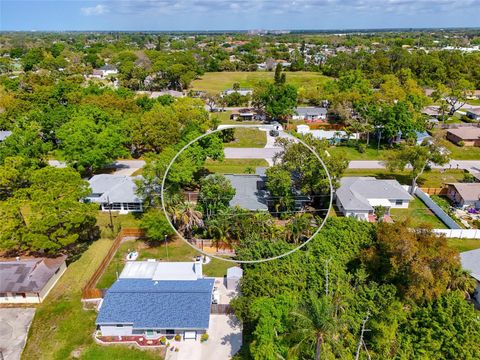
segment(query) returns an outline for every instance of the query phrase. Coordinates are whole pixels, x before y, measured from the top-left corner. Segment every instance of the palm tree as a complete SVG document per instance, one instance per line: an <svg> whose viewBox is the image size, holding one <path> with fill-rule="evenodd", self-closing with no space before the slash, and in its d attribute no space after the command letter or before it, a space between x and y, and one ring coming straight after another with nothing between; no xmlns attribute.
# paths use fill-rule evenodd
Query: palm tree
<svg viewBox="0 0 480 360"><path fill-rule="evenodd" d="M301 351L315 351L315 360L321 359L322 347L325 341L336 329L335 308L328 296L317 297L315 293L310 292L308 300L304 306L297 310L292 312L291 315L295 321L295 328L289 336L295 344L289 351L289 355L295 356Z"/></svg>
<svg viewBox="0 0 480 360"><path fill-rule="evenodd" d="M171 212L172 220L177 229L187 237L191 237L194 229L200 227L204 225L201 212L195 209L195 204L187 202L172 208Z"/></svg>

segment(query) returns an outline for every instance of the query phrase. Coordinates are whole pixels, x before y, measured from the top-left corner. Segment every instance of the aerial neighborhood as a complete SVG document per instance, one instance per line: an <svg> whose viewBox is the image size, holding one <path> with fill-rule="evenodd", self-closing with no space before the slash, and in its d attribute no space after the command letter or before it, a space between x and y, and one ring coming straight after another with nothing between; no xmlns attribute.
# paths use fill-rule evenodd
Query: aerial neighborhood
<svg viewBox="0 0 480 360"><path fill-rule="evenodd" d="M183 360L235 359L480 359L480 71L480 31L476 28L426 28L418 29L304 31L284 30L215 31L0 31L0 325L0 359L146 359ZM113 8L102 3L79 10L88 23L134 11L128 1ZM154 13L163 20L169 11L158 8L156 2L142 2L136 10L147 21ZM196 17L206 5L194 4L190 12ZM236 12L241 5L234 3L227 12Z"/></svg>

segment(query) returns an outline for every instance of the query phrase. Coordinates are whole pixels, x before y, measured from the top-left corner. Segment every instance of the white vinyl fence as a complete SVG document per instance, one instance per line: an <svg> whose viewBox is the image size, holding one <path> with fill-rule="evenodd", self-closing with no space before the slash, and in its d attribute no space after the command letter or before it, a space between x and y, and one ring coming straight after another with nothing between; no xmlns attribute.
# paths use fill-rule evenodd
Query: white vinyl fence
<svg viewBox="0 0 480 360"><path fill-rule="evenodd" d="M480 230L478 229L433 229L433 232L437 234L442 234L449 238L473 239L480 239Z"/></svg>
<svg viewBox="0 0 480 360"><path fill-rule="evenodd" d="M415 195L420 198L431 211L450 229L457 229L461 230L461 228L443 209L430 198L427 194L417 187L415 190Z"/></svg>

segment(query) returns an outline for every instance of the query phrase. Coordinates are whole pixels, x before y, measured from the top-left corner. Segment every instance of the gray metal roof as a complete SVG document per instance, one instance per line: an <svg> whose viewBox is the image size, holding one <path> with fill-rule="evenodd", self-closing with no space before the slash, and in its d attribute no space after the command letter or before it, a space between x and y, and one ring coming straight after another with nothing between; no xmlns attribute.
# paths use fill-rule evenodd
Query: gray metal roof
<svg viewBox="0 0 480 360"><path fill-rule="evenodd" d="M336 196L346 210L372 211L373 209L368 200L370 199L403 200L411 200L412 196L395 180L381 180L371 177L345 177L340 180L341 185L336 192Z"/></svg>
<svg viewBox="0 0 480 360"><path fill-rule="evenodd" d="M25 260L0 262L0 292L40 292L62 264L65 262L66 256L62 256L54 259L43 258L27 259Z"/></svg>
<svg viewBox="0 0 480 360"><path fill-rule="evenodd" d="M255 211L256 210L268 210L264 197L259 189L265 183L265 177L257 175L244 174L240 175L234 174L226 174L225 177L229 180L236 191L235 195L229 205L233 207L238 206L244 209Z"/></svg>
<svg viewBox="0 0 480 360"><path fill-rule="evenodd" d="M460 258L462 267L466 270L470 271L470 275L476 279L478 281L480 281L480 249L475 249L477 250L473 250L465 252L460 253Z"/></svg>
<svg viewBox="0 0 480 360"><path fill-rule="evenodd" d="M100 174L92 177L89 181L90 187L93 193L86 198L95 203L139 203L143 201L136 195L136 188L135 180L143 178L139 176L135 177L105 174Z"/></svg>

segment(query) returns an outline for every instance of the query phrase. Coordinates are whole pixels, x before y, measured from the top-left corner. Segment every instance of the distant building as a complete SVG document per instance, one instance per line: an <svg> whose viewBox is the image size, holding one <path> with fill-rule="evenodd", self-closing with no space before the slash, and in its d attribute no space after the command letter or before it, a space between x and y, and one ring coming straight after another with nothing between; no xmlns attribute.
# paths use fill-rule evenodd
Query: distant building
<svg viewBox="0 0 480 360"><path fill-rule="evenodd" d="M143 210L143 202L136 193L137 187L134 180L141 179L141 177L134 177L117 175L103 174L92 176L89 182L92 193L84 200L98 204L99 204L102 211L107 211L111 210L121 212L119 213L140 212Z"/></svg>
<svg viewBox="0 0 480 360"><path fill-rule="evenodd" d="M185 339L196 339L208 330L210 317L214 279L203 277L201 262L158 262L154 260L128 262L118 279L106 293L100 308L96 321L97 329L101 331L101 336L117 336L144 337L148 339L157 339L163 336L172 336L179 334Z"/></svg>
<svg viewBox="0 0 480 360"><path fill-rule="evenodd" d="M102 79L110 75L114 75L118 74L118 71L116 67L112 65L106 64L98 69L94 69L92 75L92 77L96 77L97 78Z"/></svg>
<svg viewBox="0 0 480 360"><path fill-rule="evenodd" d="M424 141L428 141L432 139L432 137L428 132L424 131L422 132L416 131L415 134L416 141L417 145L421 145Z"/></svg>
<svg viewBox="0 0 480 360"><path fill-rule="evenodd" d="M427 115L432 118L438 119L442 114L440 110L440 106L427 106L423 108L421 112L426 115Z"/></svg>
<svg viewBox="0 0 480 360"><path fill-rule="evenodd" d="M230 115L230 119L232 120L241 121L265 121L267 116L263 113L255 109L245 108L237 110L233 110Z"/></svg>
<svg viewBox="0 0 480 360"><path fill-rule="evenodd" d="M473 107L467 110L466 111L466 116L473 120L480 121L480 107Z"/></svg>
<svg viewBox="0 0 480 360"><path fill-rule="evenodd" d="M476 183L447 183L447 196L456 206L464 208L471 207L478 209L480 209L480 183L474 182Z"/></svg>
<svg viewBox="0 0 480 360"><path fill-rule="evenodd" d="M408 208L410 201L414 198L395 180L381 180L371 177L345 177L340 180L341 185L336 192L336 204L340 212L345 216L350 217L354 217L361 220L371 221L375 221L375 206L382 206L386 208L386 214L388 217L391 208Z"/></svg>
<svg viewBox="0 0 480 360"><path fill-rule="evenodd" d="M56 258L37 258L21 260L5 261L0 261L0 303L9 303L13 304L30 303L41 303L65 271L66 269L66 256L61 256Z"/></svg>
<svg viewBox="0 0 480 360"><path fill-rule="evenodd" d="M175 98L180 98L185 97L185 94L182 92L174 90L163 90L161 91L136 91L137 96L138 95L147 95L149 98L154 99L158 98L158 97L167 95L171 96Z"/></svg>
<svg viewBox="0 0 480 360"><path fill-rule="evenodd" d="M292 117L293 120L303 120L307 122L313 122L322 121L326 120L327 116L327 109L323 107L297 107L293 116Z"/></svg>
<svg viewBox="0 0 480 360"><path fill-rule="evenodd" d="M234 93L237 93L242 96L249 96L253 94L253 90L248 88L241 88L237 90L235 89L228 89L222 92L221 96L226 96L230 95Z"/></svg>
<svg viewBox="0 0 480 360"><path fill-rule="evenodd" d="M353 140L358 140L359 136L358 134L352 134L348 135L345 131L323 130L310 130L310 127L307 125L298 125L296 128L297 133L304 135L311 134L314 138L322 140L325 139L330 141L332 143L338 143L344 140L352 139Z"/></svg>
<svg viewBox="0 0 480 360"><path fill-rule="evenodd" d="M458 145L480 147L480 128L476 127L460 127L455 129L449 129L447 132L446 138L452 142Z"/></svg>

